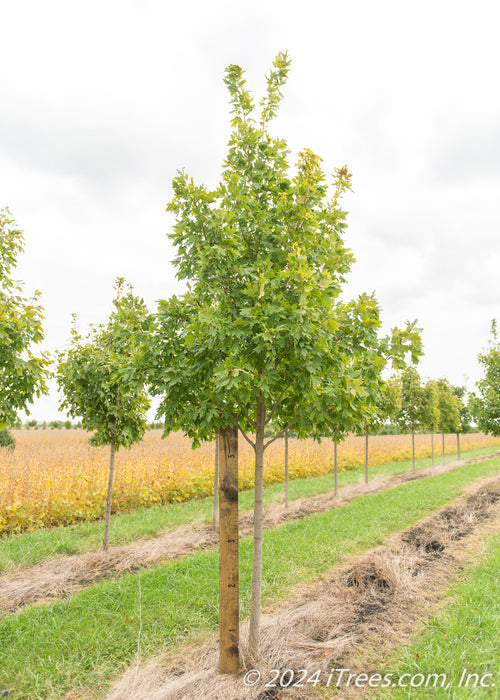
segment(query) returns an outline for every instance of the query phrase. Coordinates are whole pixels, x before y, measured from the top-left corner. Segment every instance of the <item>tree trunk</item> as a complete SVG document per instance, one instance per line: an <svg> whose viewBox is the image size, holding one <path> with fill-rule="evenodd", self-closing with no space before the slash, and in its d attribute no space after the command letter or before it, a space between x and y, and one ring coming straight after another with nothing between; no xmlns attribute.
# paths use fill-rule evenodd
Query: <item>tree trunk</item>
<svg viewBox="0 0 500 700"><path fill-rule="evenodd" d="M337 442L334 442L334 491L335 497L338 493L338 471L337 450Z"/></svg>
<svg viewBox="0 0 500 700"><path fill-rule="evenodd" d="M432 461L432 465L434 468L435 464L435 460L434 445L434 435L432 431L431 433L431 445Z"/></svg>
<svg viewBox="0 0 500 700"><path fill-rule="evenodd" d="M103 543L103 550L107 552L109 545L109 540L110 524L112 500L113 485L115 465L115 440L112 440L110 444L110 462L108 483L105 518L105 529Z"/></svg>
<svg viewBox="0 0 500 700"><path fill-rule="evenodd" d="M219 665L220 673L237 673L239 669L239 588L238 533L238 427L236 425L221 431L219 438L220 479L219 498L220 517L219 554L219 621L220 625L219 646Z"/></svg>
<svg viewBox="0 0 500 700"><path fill-rule="evenodd" d="M416 470L415 455L415 432L413 428L412 430L412 464L413 472L417 471Z"/></svg>
<svg viewBox="0 0 500 700"><path fill-rule="evenodd" d="M250 652L258 658L259 648L260 616L261 606L262 560L263 526L263 468L264 446L264 434L266 407L262 399L257 402L256 423L255 458L255 486L254 509L254 532L251 601L249 632L249 644Z"/></svg>
<svg viewBox="0 0 500 700"><path fill-rule="evenodd" d="M442 432L442 464L445 465L445 434L446 433Z"/></svg>
<svg viewBox="0 0 500 700"><path fill-rule="evenodd" d="M369 483L368 482L368 447L369 433L368 429L366 429L365 436L365 484Z"/></svg>
<svg viewBox="0 0 500 700"><path fill-rule="evenodd" d="M284 438L285 442L285 491L284 495L285 499L285 509L288 510L289 503L288 482L289 478L288 469L288 430L286 430Z"/></svg>
<svg viewBox="0 0 500 700"><path fill-rule="evenodd" d="M217 532L219 529L219 515L218 492L219 466L219 447L220 437L217 433L215 441L214 473L214 483L213 506L213 519L212 517L213 529Z"/></svg>

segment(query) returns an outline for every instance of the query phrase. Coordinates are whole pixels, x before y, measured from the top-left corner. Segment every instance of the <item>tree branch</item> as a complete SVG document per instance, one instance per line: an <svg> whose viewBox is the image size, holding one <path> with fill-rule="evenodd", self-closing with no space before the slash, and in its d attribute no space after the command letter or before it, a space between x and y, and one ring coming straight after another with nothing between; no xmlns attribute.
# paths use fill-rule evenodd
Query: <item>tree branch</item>
<svg viewBox="0 0 500 700"><path fill-rule="evenodd" d="M257 427L255 421L252 420L236 396L233 393L233 397L236 402L240 408L242 413L247 420L256 431Z"/></svg>
<svg viewBox="0 0 500 700"><path fill-rule="evenodd" d="M255 443L252 441L250 439L243 430L239 424L239 421L238 423L238 427L241 433L246 440L252 447L254 450L255 448Z"/></svg>
<svg viewBox="0 0 500 700"><path fill-rule="evenodd" d="M275 403L272 409L270 414L265 423L266 425L270 422L280 403L283 396L290 387L292 386L293 382L290 382L290 384L286 386Z"/></svg>
<svg viewBox="0 0 500 700"><path fill-rule="evenodd" d="M268 441L268 442L264 444L264 450L266 450L268 446L281 437L285 434L285 432L295 425L299 420L299 418L296 419L296 420L290 423L275 436Z"/></svg>
<svg viewBox="0 0 500 700"><path fill-rule="evenodd" d="M287 349L285 349L282 353L277 359L274 366L275 366L275 369L277 369L285 355L286 355ZM287 388L289 388L288 386Z"/></svg>

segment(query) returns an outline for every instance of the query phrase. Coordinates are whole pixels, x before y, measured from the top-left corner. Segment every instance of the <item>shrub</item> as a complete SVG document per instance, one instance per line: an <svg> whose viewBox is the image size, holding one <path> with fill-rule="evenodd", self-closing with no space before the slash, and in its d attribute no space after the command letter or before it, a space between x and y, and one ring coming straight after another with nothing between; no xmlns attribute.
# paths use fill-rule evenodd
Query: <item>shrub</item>
<svg viewBox="0 0 500 700"><path fill-rule="evenodd" d="M13 449L15 448L16 442L15 438L12 434L9 429L5 428L0 430L0 447L4 447L8 448Z"/></svg>

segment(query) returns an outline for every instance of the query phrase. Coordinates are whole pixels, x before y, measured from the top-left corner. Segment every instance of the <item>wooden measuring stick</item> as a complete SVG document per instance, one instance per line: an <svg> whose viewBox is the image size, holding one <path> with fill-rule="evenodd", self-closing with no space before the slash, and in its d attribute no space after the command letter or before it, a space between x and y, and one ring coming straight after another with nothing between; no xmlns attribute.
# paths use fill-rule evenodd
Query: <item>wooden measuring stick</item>
<svg viewBox="0 0 500 700"><path fill-rule="evenodd" d="M235 673L239 672L239 576L238 545L238 427L230 427L220 432L219 443L219 528L220 537L219 568L220 574L219 581L220 661L219 667L222 674Z"/></svg>

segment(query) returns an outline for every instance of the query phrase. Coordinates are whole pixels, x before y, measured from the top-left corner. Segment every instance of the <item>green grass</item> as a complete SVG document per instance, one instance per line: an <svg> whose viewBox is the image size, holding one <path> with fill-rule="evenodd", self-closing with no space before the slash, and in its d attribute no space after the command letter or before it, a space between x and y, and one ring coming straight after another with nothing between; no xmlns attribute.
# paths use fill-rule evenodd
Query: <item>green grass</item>
<svg viewBox="0 0 500 700"><path fill-rule="evenodd" d="M424 630L403 653L389 660L395 683L404 674L423 674L426 679L431 673L446 674L446 684L450 682L450 688L433 686L417 688L392 688L375 697L396 699L407 698L479 698L500 698L500 533L488 539L487 553L480 563L468 571L464 579L452 587L448 593L449 605L426 625ZM409 678L405 677L402 682L409 685ZM479 686L481 677L486 687ZM477 681L473 674L477 674Z"/></svg>
<svg viewBox="0 0 500 700"><path fill-rule="evenodd" d="M25 610L0 622L0 687L11 690L10 698L56 700L70 690L86 689L89 697L95 697L135 659L139 626L139 601L142 600L141 658L178 644L192 637L215 629L218 621L218 550L200 553L144 572L97 584L66 600ZM387 536L416 522L422 517L457 497L466 486L477 479L497 474L500 468L500 459L496 458L430 478L409 482L388 491L358 498L342 507L287 524L264 533L263 602L268 603L283 598L295 583L312 579L353 553L363 551L383 542ZM240 547L240 577L242 618L249 612L251 557L252 541L243 540Z"/></svg>
<svg viewBox="0 0 500 700"><path fill-rule="evenodd" d="M40 530L30 533L25 533L0 539L0 572L5 572L17 566L31 566L50 557L85 553L98 550L102 547L103 521L90 521L64 527ZM212 497L158 508L144 508L122 514L114 515L112 519L110 541L111 546L128 544L139 539L152 537L173 528L198 521L209 522L212 514ZM289 500L325 493L333 489L333 474L321 477L295 480L289 482ZM412 471L411 461L386 464L370 468L370 478L399 474ZM364 478L364 469L339 472L338 481L340 487L362 482ZM265 505L283 501L283 484L275 484L266 488L264 492ZM240 493L239 504L241 510L253 508L254 489ZM489 447L462 453L465 460L490 453L494 448ZM416 461L417 470L431 465L431 458ZM456 457L452 455L446 458L451 461Z"/></svg>

